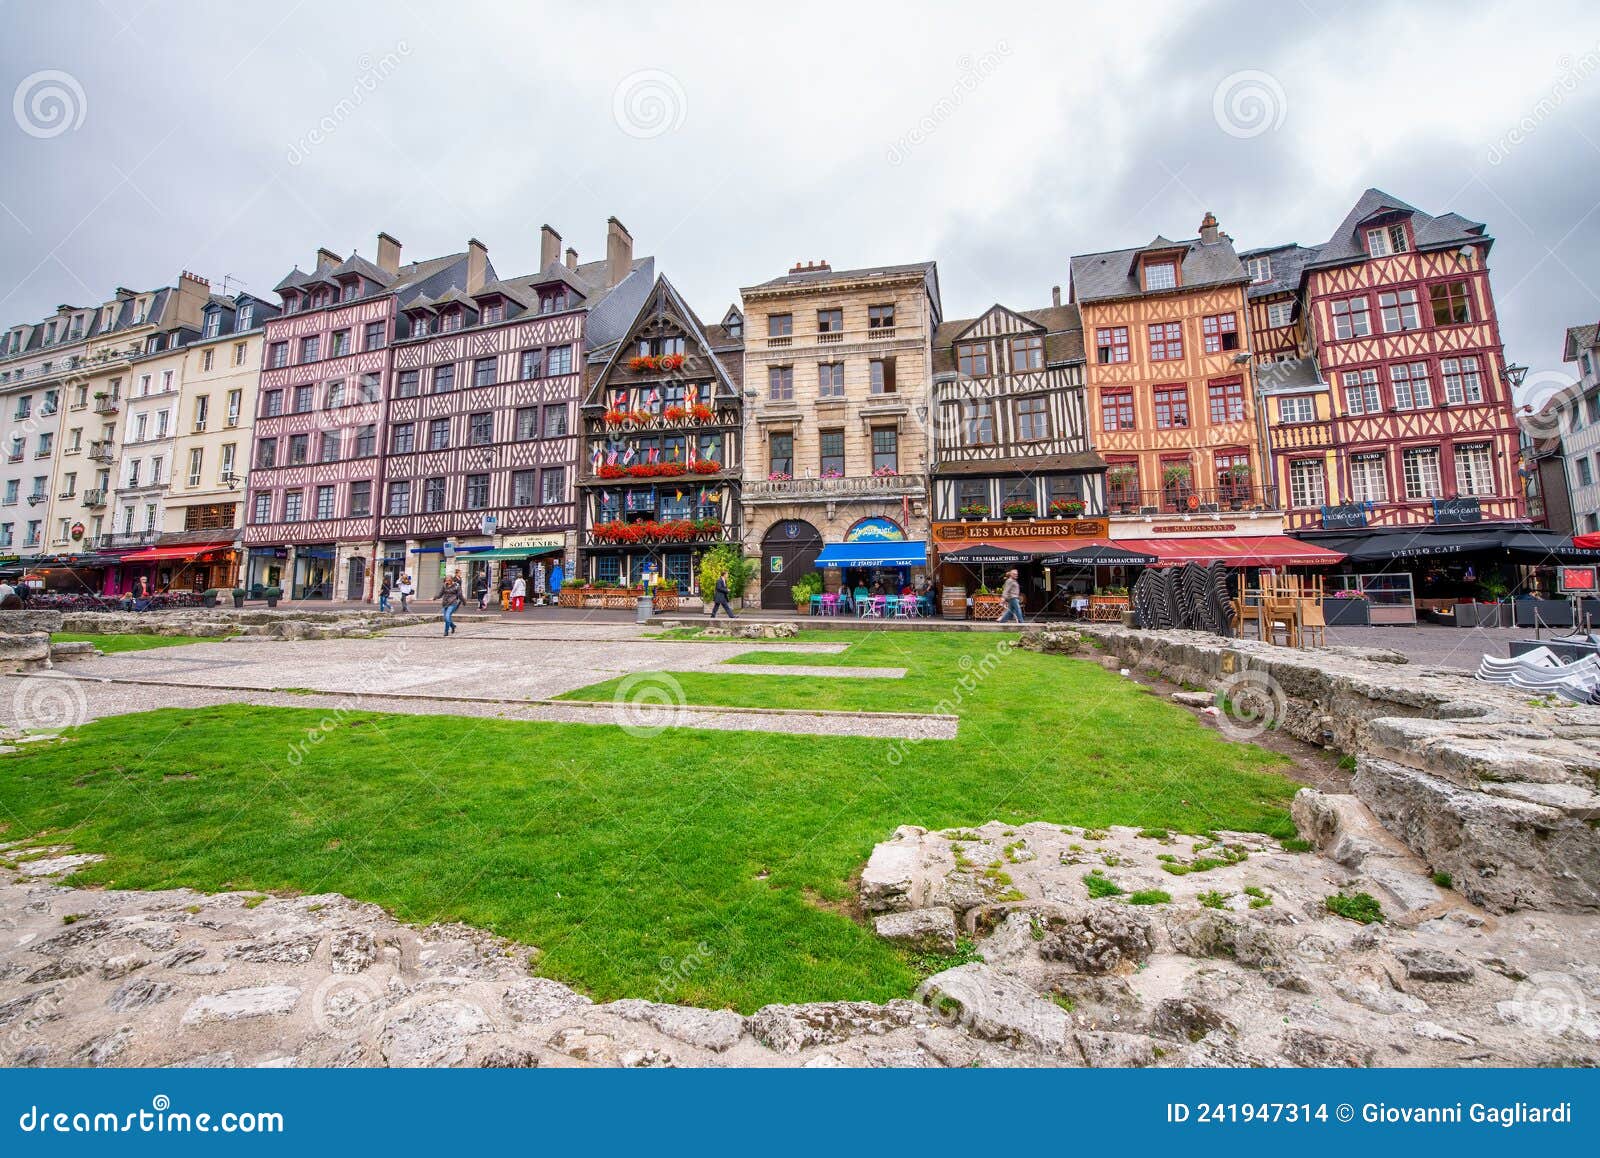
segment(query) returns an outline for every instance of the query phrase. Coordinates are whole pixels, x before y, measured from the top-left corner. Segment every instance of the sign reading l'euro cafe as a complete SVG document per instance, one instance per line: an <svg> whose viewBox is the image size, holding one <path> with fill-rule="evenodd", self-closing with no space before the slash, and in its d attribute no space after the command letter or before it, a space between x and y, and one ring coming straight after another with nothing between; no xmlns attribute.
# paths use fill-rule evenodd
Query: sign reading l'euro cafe
<svg viewBox="0 0 1600 1158"><path fill-rule="evenodd" d="M935 522L932 527L932 536L936 543L951 543L967 541L982 541L1083 538L1107 538L1109 531L1109 520L1102 518L1054 519L997 521Z"/></svg>

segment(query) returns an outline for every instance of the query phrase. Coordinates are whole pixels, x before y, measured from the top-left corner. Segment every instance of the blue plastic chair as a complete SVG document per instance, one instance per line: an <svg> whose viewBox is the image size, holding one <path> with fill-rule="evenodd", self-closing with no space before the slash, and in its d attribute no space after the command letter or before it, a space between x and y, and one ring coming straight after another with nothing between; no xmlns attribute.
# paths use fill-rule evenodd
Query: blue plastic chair
<svg viewBox="0 0 1600 1158"><path fill-rule="evenodd" d="M822 598L820 594L815 594L810 597L810 605L809 609L812 616L820 616L822 612Z"/></svg>

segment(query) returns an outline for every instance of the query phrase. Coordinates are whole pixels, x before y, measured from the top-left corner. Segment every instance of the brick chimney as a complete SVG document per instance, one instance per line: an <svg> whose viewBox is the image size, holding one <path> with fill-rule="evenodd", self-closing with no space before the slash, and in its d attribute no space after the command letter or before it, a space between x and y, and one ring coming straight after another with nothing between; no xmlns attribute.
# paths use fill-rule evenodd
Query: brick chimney
<svg viewBox="0 0 1600 1158"><path fill-rule="evenodd" d="M1200 238L1203 244L1216 244L1219 240L1219 228L1217 219L1209 210L1205 215L1200 226Z"/></svg>
<svg viewBox="0 0 1600 1158"><path fill-rule="evenodd" d="M337 253L324 247L318 249L314 263L313 272L325 264L336 266L342 264L344 259Z"/></svg>
<svg viewBox="0 0 1600 1158"><path fill-rule="evenodd" d="M209 300L210 284L208 280L192 272L183 271L179 277L177 299L174 309L168 316L174 324L200 330L203 321L202 310Z"/></svg>
<svg viewBox="0 0 1600 1158"><path fill-rule="evenodd" d="M789 272L791 275L803 273L822 272L831 272L831 267L826 260L819 261L808 260L802 265L798 260Z"/></svg>
<svg viewBox="0 0 1600 1158"><path fill-rule="evenodd" d="M482 289L487 280L488 258L487 250L481 241L474 238L467 242L467 267L465 291L468 295L474 294Z"/></svg>
<svg viewBox="0 0 1600 1158"><path fill-rule="evenodd" d="M548 224L543 224L540 231L540 263L539 267L541 271L556 263L560 260L561 247L561 235Z"/></svg>
<svg viewBox="0 0 1600 1158"><path fill-rule="evenodd" d="M1054 307L1060 307L1062 303L1062 293L1060 285L1052 286L1052 303Z"/></svg>
<svg viewBox="0 0 1600 1158"><path fill-rule="evenodd" d="M578 265L578 253L575 248L568 247L565 252L565 262L566 268L570 271L575 271Z"/></svg>
<svg viewBox="0 0 1600 1158"><path fill-rule="evenodd" d="M613 215L608 220L606 248L607 274L607 287L615 286L628 276L631 269L633 249L633 240L627 228Z"/></svg>
<svg viewBox="0 0 1600 1158"><path fill-rule="evenodd" d="M378 267L392 274L397 274L400 268L401 242L389 234L380 232L377 239L377 254L376 263Z"/></svg>

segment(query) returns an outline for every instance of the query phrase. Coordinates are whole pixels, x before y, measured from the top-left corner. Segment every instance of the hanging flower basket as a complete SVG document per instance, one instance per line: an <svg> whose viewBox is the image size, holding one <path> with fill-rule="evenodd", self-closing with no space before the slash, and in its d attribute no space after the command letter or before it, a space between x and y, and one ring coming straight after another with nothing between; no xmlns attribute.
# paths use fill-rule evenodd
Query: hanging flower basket
<svg viewBox="0 0 1600 1158"><path fill-rule="evenodd" d="M722 470L722 464L714 459L696 459L690 465L690 469L695 473L705 475L716 474Z"/></svg>
<svg viewBox="0 0 1600 1158"><path fill-rule="evenodd" d="M665 408L663 415L666 421L676 423L684 421L687 416L688 412L685 407L674 405Z"/></svg>
<svg viewBox="0 0 1600 1158"><path fill-rule="evenodd" d="M615 464L602 464L597 471L597 476L602 479L618 479L626 476L627 472L626 468Z"/></svg>
<svg viewBox="0 0 1600 1158"><path fill-rule="evenodd" d="M689 415L694 422L707 423L713 421L715 417L715 413L711 406L697 403L689 407Z"/></svg>

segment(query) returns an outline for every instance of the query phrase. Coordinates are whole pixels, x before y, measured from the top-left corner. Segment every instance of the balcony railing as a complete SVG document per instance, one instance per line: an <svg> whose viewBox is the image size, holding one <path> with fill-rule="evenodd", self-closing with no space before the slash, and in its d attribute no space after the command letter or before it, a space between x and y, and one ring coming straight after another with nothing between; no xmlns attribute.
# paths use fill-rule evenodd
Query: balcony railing
<svg viewBox="0 0 1600 1158"><path fill-rule="evenodd" d="M845 500L862 498L905 497L920 497L926 494L925 483L920 475L895 475L887 476L824 478L804 478L784 480L764 480L745 483L741 491L741 500L748 503L771 503L804 500Z"/></svg>
<svg viewBox="0 0 1600 1158"><path fill-rule="evenodd" d="M105 491L100 489L84 491L83 504L86 508L97 508L104 507L106 502Z"/></svg>
<svg viewBox="0 0 1600 1158"><path fill-rule="evenodd" d="M98 414L111 415L118 413L121 400L108 396L103 398L97 397L94 403L94 409Z"/></svg>
<svg viewBox="0 0 1600 1158"><path fill-rule="evenodd" d="M109 463L113 461L114 455L113 443L108 440L99 440L90 442L88 455L91 460Z"/></svg>
<svg viewBox="0 0 1600 1158"><path fill-rule="evenodd" d="M882 326L857 327L840 330L819 331L809 334L795 334L765 337L765 348L772 349L809 345L831 345L849 342L890 340L897 337L896 326Z"/></svg>
<svg viewBox="0 0 1600 1158"><path fill-rule="evenodd" d="M148 546L154 543L160 538L161 532L153 529L144 531L112 533L105 533L100 536L98 545L100 549L113 549Z"/></svg>
<svg viewBox="0 0 1600 1158"><path fill-rule="evenodd" d="M1188 486L1171 486L1156 490L1130 490L1114 487L1108 488L1107 510L1112 515L1167 515L1232 511L1274 511L1280 509L1276 487L1242 485L1204 488Z"/></svg>
<svg viewBox="0 0 1600 1158"><path fill-rule="evenodd" d="M1270 436L1274 449L1289 450L1324 448L1333 445L1333 433L1332 424L1328 422L1310 422L1275 426L1271 428Z"/></svg>

